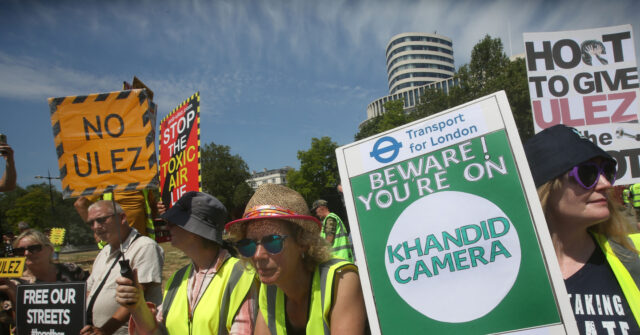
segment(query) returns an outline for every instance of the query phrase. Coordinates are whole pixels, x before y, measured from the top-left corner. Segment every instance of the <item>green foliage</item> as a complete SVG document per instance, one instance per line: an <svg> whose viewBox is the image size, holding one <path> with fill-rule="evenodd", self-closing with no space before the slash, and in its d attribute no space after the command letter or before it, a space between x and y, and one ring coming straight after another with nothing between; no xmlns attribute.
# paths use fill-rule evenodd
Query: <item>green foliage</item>
<svg viewBox="0 0 640 335"><path fill-rule="evenodd" d="M404 99L393 101L389 101L384 104L385 113L366 122L360 129L358 133L354 137L356 141L400 126L410 121L410 117L404 113L403 109L404 103Z"/></svg>
<svg viewBox="0 0 640 335"><path fill-rule="evenodd" d="M218 145L212 142L201 147L201 167L203 191L212 195L219 199L227 208L230 215L237 212L239 207L244 210L243 199L248 199L247 194L249 187L245 181L250 178L249 170L245 161L238 155L231 155L229 146Z"/></svg>
<svg viewBox="0 0 640 335"><path fill-rule="evenodd" d="M336 187L339 182L339 176L335 151L338 147L337 143L332 141L330 137L324 137L320 138L312 138L311 148L306 151L298 151L297 156L300 161L300 171L293 169L288 172L287 177L288 186L297 191L306 199L309 204L318 199L333 193L337 193Z"/></svg>
<svg viewBox="0 0 640 335"><path fill-rule="evenodd" d="M412 112L401 119L396 113L388 116L390 109L382 115L367 121L355 136L356 140L368 137L403 124L429 116L501 90L505 90L522 142L534 135L525 62L522 58L511 62L503 51L503 45L499 38L492 38L487 35L475 45L472 51L470 63L460 67L456 74L459 80L459 86L450 88L448 96L441 90L427 89L421 99ZM387 129L386 125L394 125ZM386 118L393 121L385 122Z"/></svg>
<svg viewBox="0 0 640 335"><path fill-rule="evenodd" d="M75 199L62 199L61 193L54 189L50 191L47 183L29 185L24 189L20 187L13 191L0 194L0 223L3 231L12 231L18 233L17 224L22 221L29 223L30 227L42 231L48 228L58 227L66 229L65 243L76 245L93 244L93 234L90 229L80 218L73 205ZM52 197L53 199L53 210L52 207Z"/></svg>

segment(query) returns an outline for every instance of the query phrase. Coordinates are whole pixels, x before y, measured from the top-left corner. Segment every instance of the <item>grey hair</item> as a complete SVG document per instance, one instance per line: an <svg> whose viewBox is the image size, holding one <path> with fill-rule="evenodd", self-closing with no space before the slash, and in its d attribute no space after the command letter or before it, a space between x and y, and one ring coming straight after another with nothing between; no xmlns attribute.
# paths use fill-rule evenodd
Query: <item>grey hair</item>
<svg viewBox="0 0 640 335"><path fill-rule="evenodd" d="M120 205L116 202L114 202L110 200L100 200L88 206L88 210L90 210L96 208L110 209L112 214L120 214L124 214L124 211ZM113 212L114 204L115 206L115 213Z"/></svg>

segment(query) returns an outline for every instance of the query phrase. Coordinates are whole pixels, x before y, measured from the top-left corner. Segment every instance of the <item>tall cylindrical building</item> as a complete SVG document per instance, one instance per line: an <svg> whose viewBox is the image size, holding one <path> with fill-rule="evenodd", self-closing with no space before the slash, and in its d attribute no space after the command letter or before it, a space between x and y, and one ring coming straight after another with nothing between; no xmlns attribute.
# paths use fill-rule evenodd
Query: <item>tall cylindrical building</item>
<svg viewBox="0 0 640 335"><path fill-rule="evenodd" d="M392 37L386 48L387 71L390 95L408 90L453 77L455 71L453 54L452 39L436 34L411 32L398 34Z"/></svg>
<svg viewBox="0 0 640 335"><path fill-rule="evenodd" d="M426 89L438 89L448 94L450 88L458 85L458 79L455 75L452 41L450 38L438 34L420 33L413 32L399 34L392 37L386 48L386 60L389 90L389 95L376 99L367 106L367 119L361 125L373 118L382 115L385 111L384 104L390 101L404 100L403 111L411 111L419 102Z"/></svg>

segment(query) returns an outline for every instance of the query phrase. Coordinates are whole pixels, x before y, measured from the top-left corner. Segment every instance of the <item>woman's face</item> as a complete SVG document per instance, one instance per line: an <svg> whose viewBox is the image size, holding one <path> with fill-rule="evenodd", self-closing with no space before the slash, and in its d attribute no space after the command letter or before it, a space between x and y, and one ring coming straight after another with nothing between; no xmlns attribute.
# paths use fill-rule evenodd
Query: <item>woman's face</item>
<svg viewBox="0 0 640 335"><path fill-rule="evenodd" d="M610 215L607 198L607 191L612 185L604 176L600 175L596 186L591 189L585 189L572 177L565 173L561 178L561 187L557 190L551 193L548 200L549 208L547 215L552 224L567 225L565 224L575 223L582 227L587 228L608 219ZM601 159L591 160L597 164L601 164Z"/></svg>
<svg viewBox="0 0 640 335"><path fill-rule="evenodd" d="M25 264L28 268L35 266L42 266L50 262L51 257L53 251L51 247L42 244L42 249L39 251L30 252L27 248L36 245L41 244L28 237L25 237L20 240L17 245L18 248L25 248L24 256L26 257Z"/></svg>
<svg viewBox="0 0 640 335"><path fill-rule="evenodd" d="M170 222L168 224L168 228L170 232L171 236L171 242L172 246L184 251L186 249L194 243L199 243L198 239L193 234L178 226Z"/></svg>
<svg viewBox="0 0 640 335"><path fill-rule="evenodd" d="M272 254L259 244L254 255L250 259L256 270L261 281L266 284L280 284L285 282L298 280L299 271L305 271L302 260L302 255L304 248L296 243L295 236L292 236L292 232L289 228L286 222L275 220L259 220L248 223L245 238L260 242L263 237L271 235L286 235L282 250L276 254Z"/></svg>

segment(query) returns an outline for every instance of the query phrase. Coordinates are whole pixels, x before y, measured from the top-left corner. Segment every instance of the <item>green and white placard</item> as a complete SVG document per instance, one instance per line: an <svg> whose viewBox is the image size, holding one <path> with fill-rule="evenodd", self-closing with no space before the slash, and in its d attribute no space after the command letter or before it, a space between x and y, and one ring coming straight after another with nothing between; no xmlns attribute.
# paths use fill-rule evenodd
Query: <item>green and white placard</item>
<svg viewBox="0 0 640 335"><path fill-rule="evenodd" d="M394 334L398 333L467 334L512 333L570 334L578 333L533 182L506 96L502 91L466 104L363 140L338 148L336 152L370 324L373 333Z"/></svg>

